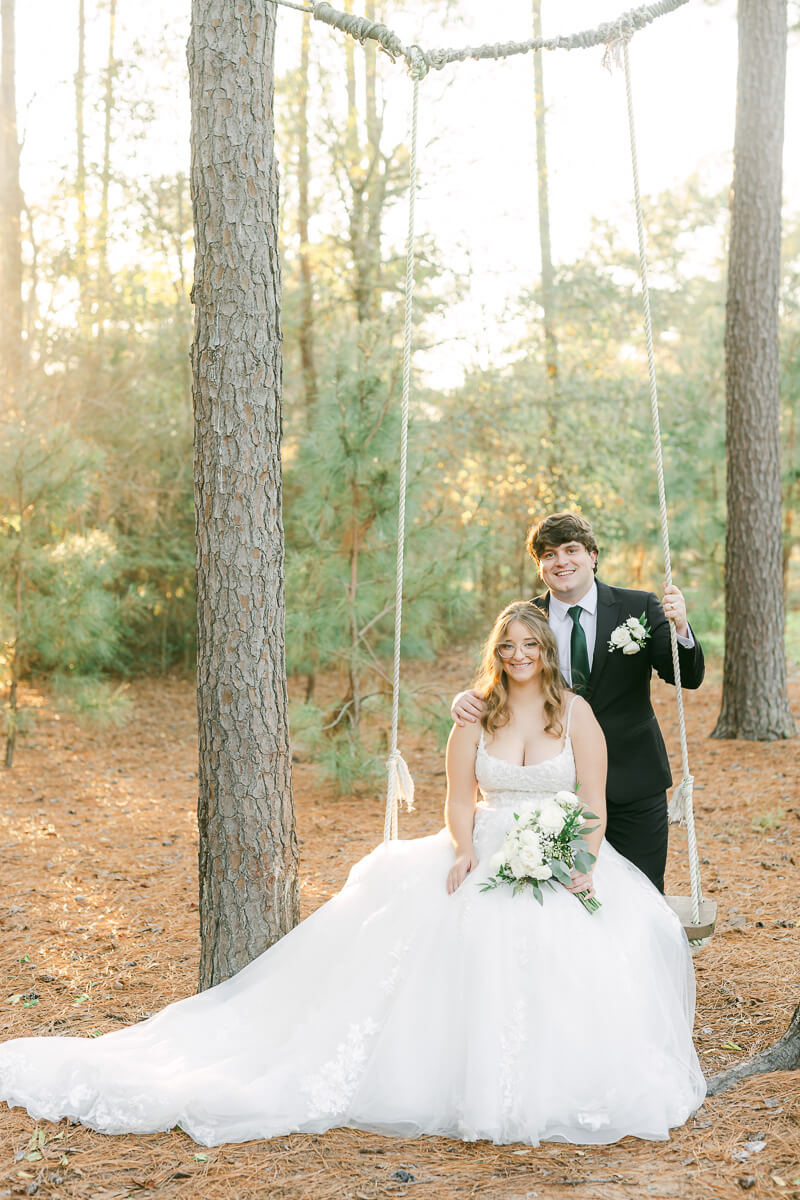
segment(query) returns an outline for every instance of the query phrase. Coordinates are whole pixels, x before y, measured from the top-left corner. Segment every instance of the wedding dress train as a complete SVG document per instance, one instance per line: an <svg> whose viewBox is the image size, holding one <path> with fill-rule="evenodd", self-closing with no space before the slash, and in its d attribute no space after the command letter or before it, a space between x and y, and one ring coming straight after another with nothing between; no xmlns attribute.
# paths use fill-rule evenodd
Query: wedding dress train
<svg viewBox="0 0 800 1200"><path fill-rule="evenodd" d="M593 876L601 910L590 915L566 889L547 892L541 908L531 894L514 895L506 888L481 893L493 856L521 807L575 785L574 759L568 735L559 754L540 764L519 767L489 755L481 738L475 767L482 794L476 813L474 842L480 865L451 897L444 886L454 855L447 833L380 846L354 866L341 892L232 979L173 1005L138 1025L94 1039L52 1037L17 1039L0 1047L0 1098L40 1119L70 1118L105 1133L150 1132L179 1126L205 1146L346 1125L401 1137L425 1134L535 1144L542 1139L605 1144L628 1135L663 1140L702 1103L706 1086L692 1042L694 979L688 945L676 916L644 875L603 842Z"/></svg>

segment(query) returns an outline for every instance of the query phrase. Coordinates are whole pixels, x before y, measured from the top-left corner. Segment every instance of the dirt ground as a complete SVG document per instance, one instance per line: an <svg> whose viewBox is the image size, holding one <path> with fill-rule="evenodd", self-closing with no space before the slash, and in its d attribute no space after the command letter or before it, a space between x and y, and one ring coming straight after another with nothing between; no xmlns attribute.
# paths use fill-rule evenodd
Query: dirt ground
<svg viewBox="0 0 800 1200"><path fill-rule="evenodd" d="M187 680L154 680L131 684L134 716L123 729L101 732L84 729L55 711L46 693L28 689L24 702L37 710L34 725L19 746L14 769L0 772L1 1037L54 1033L86 1035L118 1028L196 989L198 949L196 865L196 737L193 686ZM440 1139L398 1140L343 1130L320 1136L301 1135L205 1150L179 1131L145 1137L105 1137L68 1123L35 1125L22 1110L0 1110L0 1198L33 1195L50 1198L182 1197L186 1200L246 1200L251 1197L376 1200L380 1197L607 1200L653 1197L800 1197L800 1071L759 1077L708 1103L666 1143L648 1143L629 1138L611 1147L505 1147ZM706 893L719 903L719 925L713 940L694 956L699 991L695 1041L707 1074L742 1060L781 1035L800 996L797 836L800 831L799 743L753 744L709 740L719 704L719 671L712 669L707 685L686 697L696 814ZM309 913L341 886L352 863L381 839L383 797L342 798L316 777L312 763L296 765L294 787L301 850L303 913ZM416 837L440 828L444 781L441 754L422 734L402 741L417 784L418 811L402 818L401 837ZM668 891L688 894L684 830L672 834ZM678 758L672 692L659 686L655 701L675 762ZM457 658L437 669L446 696L463 684L463 662ZM792 701L800 714L800 680L794 680Z"/></svg>

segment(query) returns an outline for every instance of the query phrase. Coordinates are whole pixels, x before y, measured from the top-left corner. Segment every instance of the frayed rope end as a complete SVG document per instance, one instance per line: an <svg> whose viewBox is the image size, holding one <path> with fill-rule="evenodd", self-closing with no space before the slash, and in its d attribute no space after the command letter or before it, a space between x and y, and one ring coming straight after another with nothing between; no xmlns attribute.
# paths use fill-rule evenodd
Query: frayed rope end
<svg viewBox="0 0 800 1200"><path fill-rule="evenodd" d="M414 811L414 783L408 767L400 751L394 751L387 762L387 768L389 775L389 793L394 796L398 806L404 802L406 806L406 811L410 812Z"/></svg>

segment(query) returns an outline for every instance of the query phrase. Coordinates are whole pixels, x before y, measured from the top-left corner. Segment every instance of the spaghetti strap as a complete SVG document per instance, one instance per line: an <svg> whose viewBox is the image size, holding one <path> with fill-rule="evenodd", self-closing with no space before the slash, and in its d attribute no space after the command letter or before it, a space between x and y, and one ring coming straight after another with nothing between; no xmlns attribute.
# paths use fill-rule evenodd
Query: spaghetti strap
<svg viewBox="0 0 800 1200"><path fill-rule="evenodd" d="M569 703L566 716L567 716L566 725L564 736L565 741L570 735L570 730L572 709L574 705L575 701L578 697L574 695Z"/></svg>

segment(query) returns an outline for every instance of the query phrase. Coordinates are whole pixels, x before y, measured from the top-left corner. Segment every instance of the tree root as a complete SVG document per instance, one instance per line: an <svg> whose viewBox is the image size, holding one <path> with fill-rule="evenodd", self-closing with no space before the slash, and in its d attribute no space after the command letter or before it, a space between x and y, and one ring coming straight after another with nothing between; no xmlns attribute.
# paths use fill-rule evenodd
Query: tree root
<svg viewBox="0 0 800 1200"><path fill-rule="evenodd" d="M800 1069L800 1003L798 1003L786 1032L777 1042L746 1061L711 1077L707 1084L707 1096L714 1096L732 1087L742 1080L753 1075L780 1070L791 1070Z"/></svg>

